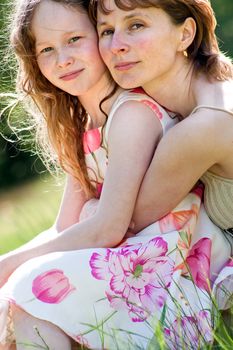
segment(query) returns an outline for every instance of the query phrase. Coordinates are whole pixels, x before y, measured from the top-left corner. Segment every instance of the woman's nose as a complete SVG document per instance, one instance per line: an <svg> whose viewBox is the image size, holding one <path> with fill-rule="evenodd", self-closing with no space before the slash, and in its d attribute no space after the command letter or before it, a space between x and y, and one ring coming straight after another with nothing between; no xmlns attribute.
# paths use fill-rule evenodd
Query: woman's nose
<svg viewBox="0 0 233 350"><path fill-rule="evenodd" d="M129 46L128 45L124 39L123 35L122 35L119 33L115 32L112 37L111 46L110 48L113 54L125 53L126 52L129 50Z"/></svg>

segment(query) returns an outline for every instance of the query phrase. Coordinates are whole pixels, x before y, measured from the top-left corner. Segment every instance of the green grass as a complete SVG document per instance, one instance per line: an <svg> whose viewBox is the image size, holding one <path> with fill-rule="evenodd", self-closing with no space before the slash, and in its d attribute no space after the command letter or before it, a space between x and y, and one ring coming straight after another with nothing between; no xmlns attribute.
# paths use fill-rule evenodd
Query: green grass
<svg viewBox="0 0 233 350"><path fill-rule="evenodd" d="M41 176L35 180L15 188L5 191L0 192L0 255L19 246L28 241L37 234L50 227L53 223L57 214L63 190L63 186L58 184L56 180L48 176Z"/></svg>

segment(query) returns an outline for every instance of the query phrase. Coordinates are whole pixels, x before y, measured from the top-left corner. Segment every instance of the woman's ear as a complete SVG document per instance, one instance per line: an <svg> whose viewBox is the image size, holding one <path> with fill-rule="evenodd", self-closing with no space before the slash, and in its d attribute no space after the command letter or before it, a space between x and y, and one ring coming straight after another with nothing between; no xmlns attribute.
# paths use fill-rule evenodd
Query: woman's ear
<svg viewBox="0 0 233 350"><path fill-rule="evenodd" d="M183 52L186 51L193 41L195 37L196 33L196 23L194 19L190 17L188 17L181 26L180 29L181 30L180 43L178 49L179 52Z"/></svg>

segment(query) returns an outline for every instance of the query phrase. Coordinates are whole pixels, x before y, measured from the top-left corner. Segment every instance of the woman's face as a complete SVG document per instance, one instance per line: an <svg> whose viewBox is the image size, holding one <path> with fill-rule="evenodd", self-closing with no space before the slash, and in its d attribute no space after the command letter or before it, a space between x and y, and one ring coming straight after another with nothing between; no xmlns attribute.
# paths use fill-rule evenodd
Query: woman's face
<svg viewBox="0 0 233 350"><path fill-rule="evenodd" d="M127 11L122 10L116 7L114 0L105 0L105 5L111 12L106 15L98 11L97 17L98 21L97 26L99 38L99 44L100 52L105 63L109 69L115 81L124 88L131 88L139 86L143 86L147 90L157 82L161 82L167 75L171 74L174 65L178 54L180 55L180 48L181 32L180 27L173 24L169 16L161 9L153 7L145 8L137 8L133 10Z"/></svg>
<svg viewBox="0 0 233 350"><path fill-rule="evenodd" d="M41 2L36 9L33 18L31 27L35 38L35 42L36 54L38 65L43 75L55 86L73 95L79 96L86 93L95 86L104 74L105 70L104 64L99 54L97 42L97 35L95 30L86 13L82 10L66 7L59 3L48 0Z"/></svg>

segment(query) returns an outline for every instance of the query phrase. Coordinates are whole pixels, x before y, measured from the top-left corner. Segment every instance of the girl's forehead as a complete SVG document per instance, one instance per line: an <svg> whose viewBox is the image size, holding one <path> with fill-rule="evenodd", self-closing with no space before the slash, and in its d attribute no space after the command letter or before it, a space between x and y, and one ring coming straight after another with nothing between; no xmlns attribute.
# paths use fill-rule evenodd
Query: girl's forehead
<svg viewBox="0 0 233 350"><path fill-rule="evenodd" d="M31 31L33 35L37 42L43 42L47 41L47 39L51 40L61 38L75 33L82 36L84 35L90 37L96 33L94 26L91 22L88 15L86 11L83 10L79 11L78 8L73 8L61 5L62 4L51 1L42 1L34 13L30 26ZM45 3L54 3L56 7L47 7Z"/></svg>

